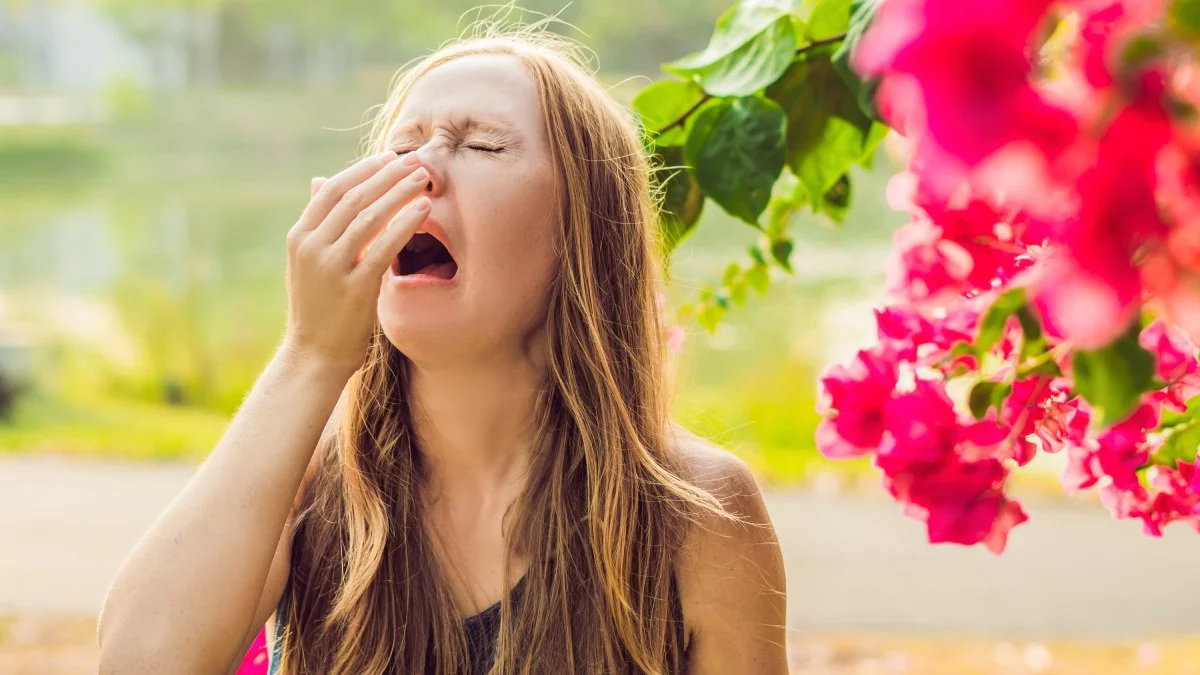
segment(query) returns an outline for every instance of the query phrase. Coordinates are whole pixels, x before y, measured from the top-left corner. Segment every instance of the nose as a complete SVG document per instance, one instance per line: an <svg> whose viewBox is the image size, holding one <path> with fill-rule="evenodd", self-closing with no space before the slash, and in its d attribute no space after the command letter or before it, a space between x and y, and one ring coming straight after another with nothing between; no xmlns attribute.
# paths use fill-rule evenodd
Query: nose
<svg viewBox="0 0 1200 675"><path fill-rule="evenodd" d="M445 173L437 149L429 146L433 144L428 144L414 151L418 157L419 165L425 167L429 175L429 180L425 188L426 195L432 197L440 195L444 191Z"/></svg>

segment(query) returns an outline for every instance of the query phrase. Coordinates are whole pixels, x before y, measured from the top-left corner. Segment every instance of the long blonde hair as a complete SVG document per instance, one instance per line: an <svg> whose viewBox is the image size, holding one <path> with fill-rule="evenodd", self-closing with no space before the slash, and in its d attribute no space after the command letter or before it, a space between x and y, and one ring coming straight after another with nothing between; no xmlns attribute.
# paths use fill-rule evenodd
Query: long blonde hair
<svg viewBox="0 0 1200 675"><path fill-rule="evenodd" d="M507 515L505 571L518 550L531 561L519 603L503 602L493 674L681 673L683 659L673 606L675 557L700 513L722 511L716 499L688 479L671 436L658 297L661 261L649 169L634 122L587 71L569 42L538 29L528 29L456 41L402 71L372 129L369 151L380 151L407 93L420 77L447 61L478 54L507 54L519 58L536 85L557 171L560 261L547 308L547 380L537 404L537 443L526 489ZM349 383L347 404L316 475L296 510L281 673L469 673L463 618L423 517L420 489L427 468L410 424L408 361L376 327L366 364Z"/></svg>

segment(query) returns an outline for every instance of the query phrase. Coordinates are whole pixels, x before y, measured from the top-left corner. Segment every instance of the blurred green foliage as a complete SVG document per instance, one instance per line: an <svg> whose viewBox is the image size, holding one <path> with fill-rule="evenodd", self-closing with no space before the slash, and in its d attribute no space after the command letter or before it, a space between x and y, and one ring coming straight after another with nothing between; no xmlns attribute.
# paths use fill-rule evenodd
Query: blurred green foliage
<svg viewBox="0 0 1200 675"><path fill-rule="evenodd" d="M763 234L746 252L749 261L735 261L726 266L719 283L702 288L695 303L684 306L684 314L712 332L731 306L745 305L749 290L766 293L772 264L791 274L795 243L790 229L798 214L806 211L823 215L838 223L845 219L853 194L850 170L856 166L869 167L889 127L879 121L866 91L871 88L845 65L848 51L843 43L858 36L872 19L875 5L867 0L744 0L722 13L706 48L663 65L665 71L678 77L646 86L632 101L646 131L646 146L660 183L663 240L672 247L689 235L708 201Z"/></svg>

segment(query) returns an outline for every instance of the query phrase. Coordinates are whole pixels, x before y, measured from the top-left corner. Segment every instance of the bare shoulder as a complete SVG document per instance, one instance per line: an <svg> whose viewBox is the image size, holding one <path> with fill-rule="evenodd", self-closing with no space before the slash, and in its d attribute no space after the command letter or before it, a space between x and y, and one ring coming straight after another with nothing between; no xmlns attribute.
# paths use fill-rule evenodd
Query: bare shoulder
<svg viewBox="0 0 1200 675"><path fill-rule="evenodd" d="M786 584L781 550L759 486L750 468L737 456L681 429L674 436L687 478L719 500L727 515L706 514L692 527L677 562L680 596L691 638L688 653L691 673L757 672L766 674L787 672L785 641L786 607Z"/></svg>
<svg viewBox="0 0 1200 675"><path fill-rule="evenodd" d="M745 518L750 515L741 512L746 509L753 509L762 502L761 491L752 472L745 462L731 452L689 432L680 431L675 434L675 441L687 478L719 499L726 509Z"/></svg>

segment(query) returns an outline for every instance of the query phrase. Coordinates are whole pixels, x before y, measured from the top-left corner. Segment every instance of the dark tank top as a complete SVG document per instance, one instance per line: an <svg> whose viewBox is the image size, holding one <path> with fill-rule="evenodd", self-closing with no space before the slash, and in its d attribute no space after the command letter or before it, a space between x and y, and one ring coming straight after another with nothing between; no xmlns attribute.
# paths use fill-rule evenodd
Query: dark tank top
<svg viewBox="0 0 1200 675"><path fill-rule="evenodd" d="M463 620L468 645L469 657L472 664L471 675L486 675L495 660L495 650L500 628L501 603L498 602L480 613ZM687 641L682 609L674 577L672 575L669 597L673 631L671 637L677 647L677 652L686 658L685 652ZM270 646L269 661L269 675L278 675L281 656L281 647L287 596L286 589L276 614L277 619ZM511 589L510 598L514 604L519 604L523 595L525 576Z"/></svg>

